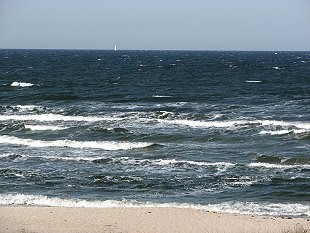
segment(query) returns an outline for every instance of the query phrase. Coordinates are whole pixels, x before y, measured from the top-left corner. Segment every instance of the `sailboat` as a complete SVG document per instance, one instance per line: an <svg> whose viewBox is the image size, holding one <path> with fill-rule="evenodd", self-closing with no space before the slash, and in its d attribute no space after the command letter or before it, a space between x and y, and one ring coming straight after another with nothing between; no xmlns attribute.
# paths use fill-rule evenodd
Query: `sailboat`
<svg viewBox="0 0 310 233"><path fill-rule="evenodd" d="M117 51L117 46L115 45L114 47L114 51Z"/></svg>

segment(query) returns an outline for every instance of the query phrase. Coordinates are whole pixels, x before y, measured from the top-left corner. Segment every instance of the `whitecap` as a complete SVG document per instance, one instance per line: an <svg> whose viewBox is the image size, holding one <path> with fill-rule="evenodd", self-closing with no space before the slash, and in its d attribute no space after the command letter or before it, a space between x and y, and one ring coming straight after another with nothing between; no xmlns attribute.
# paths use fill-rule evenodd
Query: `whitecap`
<svg viewBox="0 0 310 233"><path fill-rule="evenodd" d="M310 165L304 164L289 165L281 164L264 163L260 162L256 162L248 164L249 167L258 167L270 169L290 169L294 168L309 169L310 167Z"/></svg>
<svg viewBox="0 0 310 233"><path fill-rule="evenodd" d="M41 106L33 105L16 105L17 108L25 110L35 110L33 109L38 108Z"/></svg>
<svg viewBox="0 0 310 233"><path fill-rule="evenodd" d="M27 129L30 129L32 131L53 131L64 130L68 128L68 127L57 126L43 125L25 125L26 130Z"/></svg>
<svg viewBox="0 0 310 233"><path fill-rule="evenodd" d="M310 123L306 122L289 122L274 120L257 120L259 121L255 121L263 126L283 126L285 127L294 126L298 128L306 129L310 129Z"/></svg>
<svg viewBox="0 0 310 233"><path fill-rule="evenodd" d="M151 97L156 98L170 98L173 96L163 95L154 95Z"/></svg>
<svg viewBox="0 0 310 233"><path fill-rule="evenodd" d="M301 134L307 132L306 130L299 130L296 129L292 130L282 130L268 131L264 130L259 133L259 134L264 135L283 135L292 133L297 134Z"/></svg>
<svg viewBox="0 0 310 233"><path fill-rule="evenodd" d="M263 81L257 80L246 80L247 83L261 83Z"/></svg>
<svg viewBox="0 0 310 233"><path fill-rule="evenodd" d="M29 83L25 82L19 82L16 81L12 82L11 86L14 87L30 87L36 85L36 84Z"/></svg>
<svg viewBox="0 0 310 233"><path fill-rule="evenodd" d="M227 162L206 162L192 161L184 160L166 159L158 159L160 160L156 160L153 162L159 165L179 164L183 163L186 164L200 166L208 166L225 167L231 167L235 166L235 164Z"/></svg>
<svg viewBox="0 0 310 233"><path fill-rule="evenodd" d="M100 121L113 121L122 120L122 118L112 117L89 116L67 116L59 114L34 114L32 115L0 115L0 121L14 120L23 121L36 121L43 122L62 121L66 122L69 121L93 122Z"/></svg>
<svg viewBox="0 0 310 233"><path fill-rule="evenodd" d="M5 136L0 136L0 143L5 144L9 144L26 146L33 147L66 147L82 149L85 148L100 149L113 151L114 150L126 150L142 148L148 147L154 144L151 143L139 142L126 142L104 141L83 141L65 140L45 141L39 140L25 139L12 136L8 136L4 135Z"/></svg>
<svg viewBox="0 0 310 233"><path fill-rule="evenodd" d="M262 131L258 134L265 135L281 135L288 134L292 132L291 130L285 130L269 131L264 130Z"/></svg>
<svg viewBox="0 0 310 233"><path fill-rule="evenodd" d="M249 123L246 121L241 120L237 121L205 121L187 120L166 120L158 119L159 122L173 124L184 125L192 127L212 128L229 128L238 126L243 125Z"/></svg>

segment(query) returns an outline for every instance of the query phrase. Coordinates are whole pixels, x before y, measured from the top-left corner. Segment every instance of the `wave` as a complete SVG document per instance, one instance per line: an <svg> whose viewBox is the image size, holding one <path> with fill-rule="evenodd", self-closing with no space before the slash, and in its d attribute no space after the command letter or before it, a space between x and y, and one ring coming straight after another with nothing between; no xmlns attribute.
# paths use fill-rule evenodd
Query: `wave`
<svg viewBox="0 0 310 233"><path fill-rule="evenodd" d="M294 134L298 135L310 133L310 122L295 122L271 120L249 120L245 119L235 120L219 120L222 116L221 114L215 115L212 119L203 121L202 120L182 119L172 119L172 112L164 111L159 111L156 115L146 116L141 116L137 113L129 115L127 114L119 116L84 116L66 115L53 113L39 114L12 114L0 115L0 121L21 121L30 122L30 121L43 122L117 122L121 121L126 124L130 124L134 123L137 124L156 123L168 125L176 125L185 126L193 128L222 128L230 130L253 128L254 127L258 130L258 134L263 135L281 135ZM40 127L38 126L34 127L34 123L27 124L31 130L62 130L66 127ZM126 128L124 127L113 127L117 130L104 129L100 129L100 127L94 127L92 131L122 131L117 129ZM30 105L28 106L23 106L22 109L29 110L35 107Z"/></svg>
<svg viewBox="0 0 310 233"><path fill-rule="evenodd" d="M40 195L29 195L16 193L14 194L0 194L0 205L6 205L38 206L58 207L77 208L141 208L145 207L152 208L176 208L195 209L199 210L226 213L251 214L259 215L280 216L289 216L300 217L310 216L310 205L305 204L293 203L260 203L250 202L232 201L215 204L203 204L181 203L171 202L173 203L163 203L141 202L134 200L92 200L94 201L79 199L67 199L55 197L51 197Z"/></svg>
<svg viewBox="0 0 310 233"><path fill-rule="evenodd" d="M25 129L25 125L23 124L7 123L9 124L4 123L6 124L0 124L0 132L5 132L20 131Z"/></svg>
<svg viewBox="0 0 310 233"><path fill-rule="evenodd" d="M235 166L235 164L227 162L206 162L192 161L184 160L166 159L160 159L153 161L157 164L162 165L169 165L174 164L181 165L185 164L189 165L202 166L208 166L225 167L231 167Z"/></svg>
<svg viewBox="0 0 310 233"><path fill-rule="evenodd" d="M258 121L253 121L260 124L263 126L283 126L287 127L292 126L290 127L294 126L301 129L310 129L310 123L308 122L289 122L273 120L256 120Z"/></svg>
<svg viewBox="0 0 310 233"><path fill-rule="evenodd" d="M151 97L156 98L172 98L172 96L164 95L154 95Z"/></svg>
<svg viewBox="0 0 310 233"><path fill-rule="evenodd" d="M25 125L25 129L28 129L32 131L55 131L64 130L68 128L68 127L55 126L45 125Z"/></svg>
<svg viewBox="0 0 310 233"><path fill-rule="evenodd" d="M166 120L158 119L159 122L171 124L185 125L187 126L194 127L213 128L226 128L235 127L235 126L247 124L247 121L205 121L187 120Z"/></svg>
<svg viewBox="0 0 310 233"><path fill-rule="evenodd" d="M290 130L278 130L270 131L272 130L268 131L264 130L259 133L259 134L264 135L283 135L292 133L297 134L301 134L307 132L307 130L301 130L294 129Z"/></svg>
<svg viewBox="0 0 310 233"><path fill-rule="evenodd" d="M227 120L221 121L217 120L203 121L183 119L172 119L174 120L166 119L157 119L158 122L168 124L183 125L195 128L229 128L233 129L235 128L247 126L247 127L252 126L261 126L269 130L262 130L259 134L270 134L274 135L279 134L287 134L291 132L298 134L304 133L310 130L310 123L306 122L289 122L273 120ZM279 129L274 130L275 126L276 127L282 127Z"/></svg>
<svg viewBox="0 0 310 233"><path fill-rule="evenodd" d="M263 168L272 169L292 169L296 168L303 169L310 169L310 164L296 164L292 165L284 164L276 164L270 163L258 162L254 162L247 165L250 167L255 167L259 168L259 167Z"/></svg>
<svg viewBox="0 0 310 233"><path fill-rule="evenodd" d="M257 80L246 80L247 83L261 83L263 81Z"/></svg>
<svg viewBox="0 0 310 233"><path fill-rule="evenodd" d="M0 132L4 132L21 131L25 130L38 131L55 131L64 130L68 128L68 127L59 126L43 125L26 125L21 123L15 124L17 123L13 123L1 124L0 122Z"/></svg>
<svg viewBox="0 0 310 233"><path fill-rule="evenodd" d="M35 85L39 85L38 84L34 84L25 82L19 82L15 81L13 82L12 82L11 86L14 87L30 87Z"/></svg>
<svg viewBox="0 0 310 233"><path fill-rule="evenodd" d="M14 107L24 110L31 110L32 111L38 108L42 108L40 106L36 105L17 105Z"/></svg>
<svg viewBox="0 0 310 233"><path fill-rule="evenodd" d="M186 160L164 159L153 159L155 160L147 159L138 159L127 157L120 157L116 158L99 156L101 157L73 156L50 156L42 155L44 156L22 155L8 154L0 155L0 158L8 158L12 159L21 158L27 159L28 158L36 158L50 160L55 160L76 161L81 162L85 161L89 162L106 164L107 163L113 163L129 165L143 165L152 166L157 165L165 167L169 165L181 167L181 166L210 167L215 167L219 170L229 169L237 165L237 164L226 162L205 162ZM152 144L155 145L157 144Z"/></svg>
<svg viewBox="0 0 310 233"><path fill-rule="evenodd" d="M263 156L259 156L256 160L257 162L266 163L278 164L291 165L298 165L296 164L303 165L310 165L310 158L304 157L283 157L271 156L261 155Z"/></svg>
<svg viewBox="0 0 310 233"><path fill-rule="evenodd" d="M65 140L45 141L28 139L24 139L16 137L10 136L0 136L0 143L5 144L21 145L25 146L34 147L66 147L83 149L84 148L100 149L107 150L128 150L133 149L144 148L155 145L151 143L139 142L125 142L103 141L83 141Z"/></svg>
<svg viewBox="0 0 310 233"><path fill-rule="evenodd" d="M62 121L66 122L68 121L87 122L108 121L116 121L124 119L122 118L112 117L108 117L88 116L69 116L58 114L36 114L32 115L0 115L0 121L14 120L21 121L36 121L43 122Z"/></svg>

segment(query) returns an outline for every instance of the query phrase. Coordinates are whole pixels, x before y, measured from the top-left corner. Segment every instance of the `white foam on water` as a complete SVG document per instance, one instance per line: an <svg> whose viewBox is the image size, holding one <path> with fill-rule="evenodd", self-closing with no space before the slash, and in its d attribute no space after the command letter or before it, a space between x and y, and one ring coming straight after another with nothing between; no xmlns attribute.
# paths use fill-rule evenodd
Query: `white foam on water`
<svg viewBox="0 0 310 233"><path fill-rule="evenodd" d="M140 148L144 148L152 145L152 143L136 142L125 142L103 141L84 141L64 140L46 141L27 139L3 135L5 136L0 136L0 143L5 144L9 144L26 146L33 147L66 147L83 149L84 148L100 149L107 150L127 150Z"/></svg>
<svg viewBox="0 0 310 233"><path fill-rule="evenodd" d="M160 119L157 121L164 123L173 124L184 125L192 127L211 128L230 128L246 124L249 122L241 120L239 121L205 121L187 120L164 120Z"/></svg>
<svg viewBox="0 0 310 233"><path fill-rule="evenodd" d="M310 130L310 123L308 122L288 122L273 120L259 120L255 122L258 123L262 125L263 126L276 126L291 127L295 127L301 129Z"/></svg>
<svg viewBox="0 0 310 233"><path fill-rule="evenodd" d="M124 200L120 201L116 200L102 200L104 201L97 200L91 201L80 199L66 199L54 197L49 197L41 195L30 195L20 194L0 194L0 205L6 205L41 206L57 207L78 208L139 208L143 207L154 208L176 208L193 209L226 213L251 214L261 215L278 216L310 216L310 205L295 203L266 203L244 202L232 201L215 204L202 204L180 203L162 203L140 202L133 200Z"/></svg>
<svg viewBox="0 0 310 233"><path fill-rule="evenodd" d="M298 134L302 134L310 131L310 123L306 122L289 122L279 121L265 120L257 121L257 123L261 124L263 126L271 126L271 127L275 126L279 126L283 129L275 129L267 130L263 130L258 134L267 135L265 134L274 135L282 135L291 133Z"/></svg>
<svg viewBox="0 0 310 233"><path fill-rule="evenodd" d="M289 126L293 126L293 123L281 121L273 120L260 120L256 121L256 123L261 124L263 126L284 126L288 127Z"/></svg>
<svg viewBox="0 0 310 233"><path fill-rule="evenodd" d="M233 186L244 187L251 186L251 185L259 183L263 181L270 181L270 179L269 178L257 177L246 176L243 176L239 177L228 177L224 179L226 186L230 187Z"/></svg>
<svg viewBox="0 0 310 233"><path fill-rule="evenodd" d="M216 114L210 119L213 120L220 118L224 116L223 114Z"/></svg>
<svg viewBox="0 0 310 233"><path fill-rule="evenodd" d="M232 213L245 214L265 215L274 216L310 216L310 205L306 205L295 203L266 203L244 202L237 202L229 201L231 202L226 202L218 204L208 205L208 210L218 212Z"/></svg>
<svg viewBox="0 0 310 233"><path fill-rule="evenodd" d="M32 131L53 131L64 130L68 128L68 127L55 126L45 125L25 125L26 130L27 129L30 129Z"/></svg>
<svg viewBox="0 0 310 233"><path fill-rule="evenodd" d="M59 114L29 114L25 115L0 115L0 121L14 120L21 121L36 121L43 122L62 121L66 122L70 121L87 122L108 121L116 121L121 120L124 118L112 117L108 117L88 116L67 116Z"/></svg>
<svg viewBox="0 0 310 233"><path fill-rule="evenodd" d="M292 132L291 130L286 130L270 131L266 131L264 130L262 131L258 134L265 135L281 135L288 134Z"/></svg>
<svg viewBox="0 0 310 233"><path fill-rule="evenodd" d="M40 106L34 105L16 105L17 108L27 110L34 110L36 108L40 108Z"/></svg>
<svg viewBox="0 0 310 233"><path fill-rule="evenodd" d="M250 167L266 168L269 169L291 169L293 168L310 169L310 165L306 164L298 164L294 165L278 164L266 163L258 162L254 162L247 165Z"/></svg>
<svg viewBox="0 0 310 233"><path fill-rule="evenodd" d="M257 80L246 80L247 83L261 83L263 81Z"/></svg>
<svg viewBox="0 0 310 233"><path fill-rule="evenodd" d="M266 131L264 130L259 133L259 134L264 135L283 135L291 133L297 134L301 134L307 132L306 130L298 130L294 129L296 130L282 130L270 131Z"/></svg>
<svg viewBox="0 0 310 233"><path fill-rule="evenodd" d="M166 159L158 159L160 160L155 160L154 163L161 165L178 164L182 163L187 164L199 166L208 166L225 167L231 167L235 166L235 164L227 162L206 162L190 161L184 160Z"/></svg>
<svg viewBox="0 0 310 233"><path fill-rule="evenodd" d="M236 164L225 162L201 162L195 161L177 160L173 159L169 160L159 159L154 160L146 159L136 159L128 157L121 157L117 158L100 156L100 157L75 156L51 156L45 155L41 156L23 155L22 158L37 158L49 160L53 160L76 161L85 161L94 162L100 160L107 160L107 162L124 164L125 165L145 165L149 167L152 166L157 165L165 167L168 165L172 165L185 164L192 165L200 167L216 167L220 171L225 171L237 165ZM0 157L7 157L10 155L4 154L5 155L0 155Z"/></svg>
<svg viewBox="0 0 310 233"><path fill-rule="evenodd" d="M296 127L301 129L310 130L310 123L308 122L294 122L295 123L293 123L295 127L296 125Z"/></svg>
<svg viewBox="0 0 310 233"><path fill-rule="evenodd" d="M19 82L16 81L12 82L11 86L14 87L30 87L36 85L36 84L29 83L25 82Z"/></svg>
<svg viewBox="0 0 310 233"><path fill-rule="evenodd" d="M275 66L271 68L278 70L282 68Z"/></svg>
<svg viewBox="0 0 310 233"><path fill-rule="evenodd" d="M170 98L173 96L161 95L154 95L151 97L156 98Z"/></svg>

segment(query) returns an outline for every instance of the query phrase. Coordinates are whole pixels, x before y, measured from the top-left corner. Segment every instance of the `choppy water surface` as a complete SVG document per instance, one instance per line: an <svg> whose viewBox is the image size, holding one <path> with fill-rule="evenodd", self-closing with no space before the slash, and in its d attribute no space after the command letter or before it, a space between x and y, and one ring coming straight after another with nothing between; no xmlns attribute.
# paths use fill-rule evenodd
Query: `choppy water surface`
<svg viewBox="0 0 310 233"><path fill-rule="evenodd" d="M280 215L310 216L310 95L310 52L221 52L179 51L96 51L28 50L0 50L0 204L101 207L110 206L177 206L234 212Z"/></svg>

